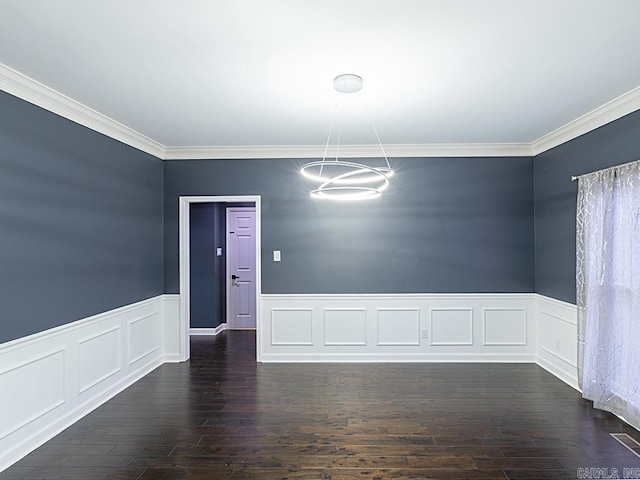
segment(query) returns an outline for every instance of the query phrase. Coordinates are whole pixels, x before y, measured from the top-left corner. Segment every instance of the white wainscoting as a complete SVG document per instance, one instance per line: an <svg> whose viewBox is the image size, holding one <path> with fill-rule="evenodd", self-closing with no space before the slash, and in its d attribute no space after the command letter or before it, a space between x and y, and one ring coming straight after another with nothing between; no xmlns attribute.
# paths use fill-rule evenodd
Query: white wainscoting
<svg viewBox="0 0 640 480"><path fill-rule="evenodd" d="M535 362L537 357L536 330L536 296L532 294L420 294L376 295L272 295L261 295L261 313L258 328L258 360L264 362L420 362L424 361Z"/></svg>
<svg viewBox="0 0 640 480"><path fill-rule="evenodd" d="M183 342L181 341L183 334L183 330L180 321L180 294L165 294L159 297L161 304L161 308L163 323L162 333L163 337L163 354L165 362L181 362L187 360L187 353L182 350Z"/></svg>
<svg viewBox="0 0 640 480"><path fill-rule="evenodd" d="M537 363L542 367L576 389L578 389L577 366L577 306L537 294L537 299L538 349Z"/></svg>
<svg viewBox="0 0 640 480"><path fill-rule="evenodd" d="M179 344L178 295L163 295L0 345L0 472L4 469L163 363L180 359Z"/></svg>
<svg viewBox="0 0 640 480"><path fill-rule="evenodd" d="M262 295L258 327L258 360L264 362L535 362L576 389L577 319L576 306L536 294L412 294L408 295ZM0 472L4 469L163 363L185 360L188 354L180 348L186 334L179 318L179 295L164 295L0 345Z"/></svg>

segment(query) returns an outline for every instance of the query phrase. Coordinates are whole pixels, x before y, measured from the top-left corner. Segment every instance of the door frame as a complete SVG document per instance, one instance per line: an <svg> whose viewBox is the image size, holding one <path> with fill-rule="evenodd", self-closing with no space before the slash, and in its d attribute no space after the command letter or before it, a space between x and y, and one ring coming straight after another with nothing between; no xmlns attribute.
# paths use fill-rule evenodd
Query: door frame
<svg viewBox="0 0 640 480"><path fill-rule="evenodd" d="M230 227L229 220L229 211L232 210L237 211L252 212L254 215L254 219L257 215L255 207L233 207L227 206L225 209L225 242L226 246L225 263L225 272L226 276L225 285L225 293L226 305L225 320L227 325L227 329L232 329L229 314L229 307L231 299L232 290L232 282L229 278L230 269L229 261L230 263L229 248ZM256 328L257 330L257 317L258 303L254 303ZM254 259L254 263L253 267L255 276L257 276L257 259ZM256 240L255 231L256 229L254 220L254 243ZM254 277L254 287L255 283L256 279Z"/></svg>
<svg viewBox="0 0 640 480"><path fill-rule="evenodd" d="M262 291L261 286L261 195L242 195L238 196L179 196L179 260L180 282L179 305L179 348L181 362L190 359L190 295L191 291L190 280L190 204L196 203L254 202L256 214L255 236L256 264L256 338L259 339L260 313L261 309L260 300ZM260 342L256 340L256 351L258 362L261 357L260 352Z"/></svg>

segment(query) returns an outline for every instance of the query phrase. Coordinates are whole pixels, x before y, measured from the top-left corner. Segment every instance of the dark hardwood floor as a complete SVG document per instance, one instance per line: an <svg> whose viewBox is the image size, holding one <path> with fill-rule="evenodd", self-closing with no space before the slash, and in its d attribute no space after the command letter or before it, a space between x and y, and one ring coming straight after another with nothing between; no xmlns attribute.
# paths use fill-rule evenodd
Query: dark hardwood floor
<svg viewBox="0 0 640 480"><path fill-rule="evenodd" d="M1 474L0 479L160 479L290 479L347 480L420 479L553 479L606 478L617 472L619 478L640 472L640 458L609 435L619 431L640 440L638 432L611 415L594 409L577 392L534 364L256 364L254 331L227 331L214 338L198 337L192 339L192 359L184 364L165 364Z"/></svg>

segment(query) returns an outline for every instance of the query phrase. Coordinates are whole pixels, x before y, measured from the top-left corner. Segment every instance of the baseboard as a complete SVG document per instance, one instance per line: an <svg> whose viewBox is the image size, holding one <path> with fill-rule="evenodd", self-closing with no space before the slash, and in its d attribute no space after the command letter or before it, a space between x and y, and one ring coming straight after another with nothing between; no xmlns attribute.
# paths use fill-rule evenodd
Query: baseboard
<svg viewBox="0 0 640 480"><path fill-rule="evenodd" d="M215 336L227 329L227 323L222 323L214 328L191 328L189 332L191 336Z"/></svg>
<svg viewBox="0 0 640 480"><path fill-rule="evenodd" d="M452 354L374 354L370 355L362 354L339 354L329 355L323 354L291 355L281 354L269 355L268 363L536 363L536 356L532 354L514 354L498 355L470 354L454 353Z"/></svg>
<svg viewBox="0 0 640 480"><path fill-rule="evenodd" d="M536 359L535 363L542 368L576 390L582 392L578 385L577 374L573 374L573 367L564 370L558 367L554 362L550 362L545 358L538 356Z"/></svg>
<svg viewBox="0 0 640 480"><path fill-rule="evenodd" d="M0 396L0 411L12 414L0 416L0 471L8 467L141 378L166 361L174 361L179 352L169 350L173 334L165 332L167 323L177 324L177 315L172 317L171 310L175 299L159 296L0 345L0 391L11 392L11 396Z"/></svg>

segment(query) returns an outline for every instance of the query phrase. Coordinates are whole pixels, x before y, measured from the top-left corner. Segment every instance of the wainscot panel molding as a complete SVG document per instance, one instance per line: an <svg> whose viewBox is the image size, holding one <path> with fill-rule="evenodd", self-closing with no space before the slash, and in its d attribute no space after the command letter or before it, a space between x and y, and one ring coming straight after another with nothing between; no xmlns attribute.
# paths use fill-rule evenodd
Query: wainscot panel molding
<svg viewBox="0 0 640 480"><path fill-rule="evenodd" d="M162 295L0 345L0 413L0 472L165 362L179 361L180 357L179 346L178 295Z"/></svg>
<svg viewBox="0 0 640 480"><path fill-rule="evenodd" d="M537 357L536 328L536 296L532 294L399 294L377 295L282 295L266 294L261 296L261 314L258 327L258 360L262 362L426 362L434 361L455 362L535 362Z"/></svg>
<svg viewBox="0 0 640 480"><path fill-rule="evenodd" d="M579 391L577 372L577 309L575 305L540 295L536 295L537 299L538 355L537 363L575 389Z"/></svg>

